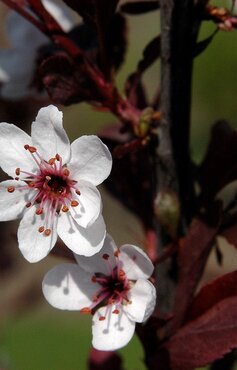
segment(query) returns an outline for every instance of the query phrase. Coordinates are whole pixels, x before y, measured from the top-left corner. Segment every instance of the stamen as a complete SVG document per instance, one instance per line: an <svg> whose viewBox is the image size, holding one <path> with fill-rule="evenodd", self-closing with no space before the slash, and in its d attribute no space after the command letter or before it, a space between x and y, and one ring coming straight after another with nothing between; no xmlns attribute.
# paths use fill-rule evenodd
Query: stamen
<svg viewBox="0 0 237 370"><path fill-rule="evenodd" d="M114 309L116 310L112 311L113 314L119 314L119 310L118 309Z"/></svg>
<svg viewBox="0 0 237 370"><path fill-rule="evenodd" d="M76 193L77 195L81 195L80 189L79 191L77 188Z"/></svg>
<svg viewBox="0 0 237 370"><path fill-rule="evenodd" d="M20 174L20 168L16 168L15 173L18 177Z"/></svg>
<svg viewBox="0 0 237 370"><path fill-rule="evenodd" d="M62 212L68 212L69 210L69 209L65 204L62 208Z"/></svg>
<svg viewBox="0 0 237 370"><path fill-rule="evenodd" d="M35 183L33 182L29 182L28 185L30 188L34 188L35 187Z"/></svg>
<svg viewBox="0 0 237 370"><path fill-rule="evenodd" d="M40 226L42 227L39 227L38 231L41 233L44 232L44 226Z"/></svg>
<svg viewBox="0 0 237 370"><path fill-rule="evenodd" d="M92 275L91 281L94 283L98 282L97 281L97 279L95 275L93 277Z"/></svg>
<svg viewBox="0 0 237 370"><path fill-rule="evenodd" d="M29 149L30 153L34 153L38 150L33 146L29 146L28 151Z"/></svg>
<svg viewBox="0 0 237 370"><path fill-rule="evenodd" d="M60 161L60 155L59 154L55 154L57 155L55 156L57 161Z"/></svg>
<svg viewBox="0 0 237 370"><path fill-rule="evenodd" d="M51 233L51 229L46 229L44 232L44 234L45 236L49 236Z"/></svg>
<svg viewBox="0 0 237 370"><path fill-rule="evenodd" d="M103 259L108 260L109 259L109 255L107 254L103 254L102 257Z"/></svg>
<svg viewBox="0 0 237 370"><path fill-rule="evenodd" d="M38 215L41 215L43 213L43 209L42 208L38 208L35 213Z"/></svg>
<svg viewBox="0 0 237 370"><path fill-rule="evenodd" d="M71 203L72 208L73 207L77 207L79 204L79 202L75 200L72 200Z"/></svg>
<svg viewBox="0 0 237 370"><path fill-rule="evenodd" d="M31 207L31 202L27 202L29 203L26 203L25 207L27 208Z"/></svg>
<svg viewBox="0 0 237 370"><path fill-rule="evenodd" d="M114 252L114 256L118 258L120 253L120 252L121 251L117 250Z"/></svg>
<svg viewBox="0 0 237 370"><path fill-rule="evenodd" d="M91 309L89 307L85 307L80 310L81 313L90 314L91 313Z"/></svg>
<svg viewBox="0 0 237 370"><path fill-rule="evenodd" d="M55 164L56 158L52 158L48 161L51 166Z"/></svg>
<svg viewBox="0 0 237 370"><path fill-rule="evenodd" d="M104 316L100 316L99 319L99 321L103 321L107 318Z"/></svg>
<svg viewBox="0 0 237 370"><path fill-rule="evenodd" d="M70 174L70 172L66 167L63 171L63 175L65 176L69 176Z"/></svg>
<svg viewBox="0 0 237 370"><path fill-rule="evenodd" d="M126 275L124 271L125 270L120 269L118 272L119 279L120 278L124 278Z"/></svg>
<svg viewBox="0 0 237 370"><path fill-rule="evenodd" d="M25 150L28 150L30 146L27 144L25 145L24 146Z"/></svg>
<svg viewBox="0 0 237 370"><path fill-rule="evenodd" d="M13 186L9 186L7 189L7 190L9 193L13 193L15 191L15 187Z"/></svg>

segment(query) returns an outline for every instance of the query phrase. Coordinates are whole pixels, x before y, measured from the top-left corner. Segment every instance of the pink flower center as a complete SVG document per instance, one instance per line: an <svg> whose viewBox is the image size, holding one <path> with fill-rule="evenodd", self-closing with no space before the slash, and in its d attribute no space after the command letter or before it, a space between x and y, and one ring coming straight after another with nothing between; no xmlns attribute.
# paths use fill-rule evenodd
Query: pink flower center
<svg viewBox="0 0 237 370"><path fill-rule="evenodd" d="M27 208L37 204L36 215L40 215L45 214L43 225L37 230L47 236L51 234L56 214L61 210L64 212L68 211L70 207L74 207L78 206L79 202L73 198L73 194L80 195L80 191L76 187L77 181L71 179L69 170L67 169L66 165L62 165L62 159L59 154L47 161L40 156L36 148L28 145L23 146L32 156L37 165L37 169L36 173L32 173L16 168L15 172L17 177L14 179L23 181L27 184L16 188L13 186L9 186L7 190L10 194L16 190L31 190L31 195L29 201L25 203Z"/></svg>
<svg viewBox="0 0 237 370"><path fill-rule="evenodd" d="M92 277L92 282L97 283L101 286L98 290L93 298L93 302L90 307L85 307L80 310L83 313L92 313L98 308L106 306L105 316L100 316L99 320L105 320L109 309L110 305L115 305L115 309L111 312L114 314L119 314L122 305L132 303L128 297L128 293L131 287L131 283L128 279L124 271L121 267L121 263L119 260L119 253L118 251L114 254L116 258L116 266L112 267L110 263L110 257L108 254L104 254L102 257L107 265L108 270L109 274L107 275L100 273L95 273Z"/></svg>

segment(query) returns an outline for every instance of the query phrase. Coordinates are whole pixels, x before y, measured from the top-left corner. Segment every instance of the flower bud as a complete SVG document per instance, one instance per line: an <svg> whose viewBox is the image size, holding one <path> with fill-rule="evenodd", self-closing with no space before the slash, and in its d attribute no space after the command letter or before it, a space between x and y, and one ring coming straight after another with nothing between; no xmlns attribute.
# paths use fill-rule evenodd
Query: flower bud
<svg viewBox="0 0 237 370"><path fill-rule="evenodd" d="M154 210L157 217L160 223L164 228L165 230L172 239L175 239L177 235L177 231L179 223L180 215L180 206L179 201L176 194L170 190L165 190L167 191L160 192L157 196L154 202Z"/></svg>

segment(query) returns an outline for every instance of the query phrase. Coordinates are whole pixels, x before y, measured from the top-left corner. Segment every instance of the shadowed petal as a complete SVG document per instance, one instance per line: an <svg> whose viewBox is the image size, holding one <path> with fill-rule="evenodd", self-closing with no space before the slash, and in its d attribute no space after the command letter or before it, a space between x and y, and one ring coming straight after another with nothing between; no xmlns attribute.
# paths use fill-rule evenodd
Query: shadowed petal
<svg viewBox="0 0 237 370"><path fill-rule="evenodd" d="M132 280L136 280L140 278L149 278L151 275L154 269L154 267L151 261L144 251L138 247L137 247L133 245L126 244L128 245L123 245L120 249L120 260L122 263L122 267L126 274L128 278Z"/></svg>
<svg viewBox="0 0 237 370"><path fill-rule="evenodd" d="M91 275L83 270L76 264L62 264L55 267L48 272L45 276L42 283L43 293L46 299L53 307L64 310L79 310L85 307L90 306L92 302L92 298L98 288L98 284L91 282Z"/></svg>
<svg viewBox="0 0 237 370"><path fill-rule="evenodd" d="M146 321L153 311L155 307L156 299L156 292L155 288L152 283L147 280L143 279L139 279L131 289L128 295L129 300L131 301L131 304L124 305L124 310L128 316L132 321L141 322L139 323Z"/></svg>
<svg viewBox="0 0 237 370"><path fill-rule="evenodd" d="M58 110L56 106L50 105L49 106L41 109L39 111L35 121L32 124L32 140L33 144L37 149L40 155L46 160L48 160L58 154L62 157L63 165L69 161L71 153L69 140L65 131L62 124L62 112Z"/></svg>
<svg viewBox="0 0 237 370"><path fill-rule="evenodd" d="M107 234L102 249L97 253L95 255L88 258L83 256L75 255L75 257L79 265L80 266L85 270L92 273L98 272L103 273L107 275L111 274L111 268L115 267L116 265L116 259L114 255L114 253L117 249L117 248L112 238L109 234ZM105 259L103 257L104 254L107 254L109 257L109 263L106 263Z"/></svg>
<svg viewBox="0 0 237 370"><path fill-rule="evenodd" d="M5 173L6 172L9 176L14 177L16 176L15 171L18 167L26 171L31 172L35 170L36 166L29 152L25 150L24 145L28 144L31 145L31 139L29 135L15 125L3 122L0 122L0 165Z"/></svg>
<svg viewBox="0 0 237 370"><path fill-rule="evenodd" d="M113 314L112 312L116 307L112 305L108 307L102 307L98 310L96 312L93 317L92 328L93 339L92 343L95 349L101 350L112 351L124 347L131 339L134 333L135 329L135 322L131 321L123 311L120 311L119 314ZM106 320L100 320L100 316L106 316Z"/></svg>
<svg viewBox="0 0 237 370"><path fill-rule="evenodd" d="M85 180L90 182L94 185L98 185L104 181L109 175L111 170L112 164L112 158L110 153L107 147L98 137L93 135L88 136L84 135L74 141L71 146L72 151L72 155L71 160L68 166L73 178L78 181L80 180Z"/></svg>
<svg viewBox="0 0 237 370"><path fill-rule="evenodd" d="M91 256L98 252L102 248L103 244L106 234L105 224L102 216L100 215L98 219L88 228L84 228L78 225L69 213L61 213L59 217L58 224L58 234L63 241L74 253L86 256Z"/></svg>
<svg viewBox="0 0 237 370"><path fill-rule="evenodd" d="M0 183L0 221L8 221L16 219L22 217L24 209L26 210L25 206L28 201L29 191L24 190L19 190L18 188L25 185L25 183L21 181L12 180L8 180ZM9 187L14 187L15 191L11 193L6 189Z"/></svg>
<svg viewBox="0 0 237 370"><path fill-rule="evenodd" d="M19 248L24 257L31 263L37 262L46 257L54 246L56 242L57 238L56 226L57 222L57 217L55 217L53 230L49 236L45 236L44 233L40 233L38 230L43 224L45 215L40 216L35 214L36 209L35 205L26 212L23 218L20 223L18 231L18 236Z"/></svg>
<svg viewBox="0 0 237 370"><path fill-rule="evenodd" d="M70 212L75 221L81 226L86 228L93 224L98 217L101 212L102 205L101 198L100 194L96 187L90 183L86 181L79 181L77 184L77 188L79 189L81 194L77 195L74 191L73 199L77 200L79 204L77 207L71 207Z"/></svg>

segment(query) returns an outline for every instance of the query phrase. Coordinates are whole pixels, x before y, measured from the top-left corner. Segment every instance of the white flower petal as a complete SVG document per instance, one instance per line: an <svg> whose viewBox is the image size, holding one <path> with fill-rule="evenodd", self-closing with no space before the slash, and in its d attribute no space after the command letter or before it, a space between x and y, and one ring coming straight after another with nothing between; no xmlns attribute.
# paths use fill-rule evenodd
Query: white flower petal
<svg viewBox="0 0 237 370"><path fill-rule="evenodd" d="M47 10L54 18L57 22L62 28L65 32L69 32L78 22L79 18L77 13L75 12L70 8L61 0L42 0L42 2L44 6Z"/></svg>
<svg viewBox="0 0 237 370"><path fill-rule="evenodd" d="M56 224L57 226L57 217L55 217L53 229L50 235L46 237L43 233L39 233L38 229L44 224L45 215L40 216L35 214L36 208L37 207L33 206L24 214L24 216L20 223L18 231L18 236L19 248L24 257L31 263L37 262L47 256L55 244L57 239Z"/></svg>
<svg viewBox="0 0 237 370"><path fill-rule="evenodd" d="M9 39L12 48L7 50L0 50L0 81L3 82L0 93L3 97L16 100L31 96L32 94L36 94L36 88L31 85L33 78L33 74L36 67L36 53L39 46L49 42L49 39L33 25L16 12L10 11L6 19L6 33ZM39 97L42 94L38 93Z"/></svg>
<svg viewBox="0 0 237 370"><path fill-rule="evenodd" d="M0 165L5 173L6 172L9 176L14 177L16 176L15 171L18 167L25 171L31 172L35 171L36 167L35 163L29 151L25 151L24 145L28 144L31 145L31 140L30 136L26 134L23 130L12 124L2 122L0 125Z"/></svg>
<svg viewBox="0 0 237 370"><path fill-rule="evenodd" d="M96 291L99 287L98 284L91 282L91 275L83 270L76 264L62 264L55 267L48 272L45 276L42 283L43 293L46 299L53 307L64 310L79 310L85 307L90 306L92 302L92 298Z"/></svg>
<svg viewBox="0 0 237 370"><path fill-rule="evenodd" d="M16 219L22 217L24 210L26 210L25 206L28 201L29 195L29 191L23 190L19 190L19 187L25 186L25 183L21 181L12 180L8 180L0 183L0 221L8 221ZM11 186L15 187L15 191L11 193L6 189Z"/></svg>
<svg viewBox="0 0 237 370"><path fill-rule="evenodd" d="M115 306L110 306L107 311L107 307L103 307L96 311L93 317L92 326L92 331L93 337L92 344L96 349L100 350L111 351L116 350L125 346L131 339L134 333L135 329L135 322L131 321L124 312L120 311L120 314L113 314L112 312L115 308ZM106 320L98 320L102 316L106 316Z"/></svg>
<svg viewBox="0 0 237 370"><path fill-rule="evenodd" d="M156 302L156 291L154 285L145 279L139 279L131 289L129 293L128 297L131 302L131 304L124 305L124 310L128 316L130 320L135 321L140 323L146 321L151 314L154 310Z"/></svg>
<svg viewBox="0 0 237 370"><path fill-rule="evenodd" d="M102 248L98 253L93 256L89 257L80 256L75 254L75 257L79 265L80 266L86 271L93 273L98 272L103 273L108 276L111 272L111 268L113 268L116 264L116 259L114 255L114 253L117 249L117 248L112 238L109 234L107 234ZM109 259L108 264L103 257L104 253L105 254L109 255Z"/></svg>
<svg viewBox="0 0 237 370"><path fill-rule="evenodd" d="M91 256L98 252L102 248L103 244L106 234L105 224L102 216L100 215L98 219L88 228L84 228L78 225L68 212L66 213L60 213L58 223L58 234L63 241L74 253L86 256Z"/></svg>
<svg viewBox="0 0 237 370"><path fill-rule="evenodd" d="M28 53L30 49L35 51L41 44L49 42L49 39L30 22L14 11L10 11L6 18L6 33L8 37L12 47L14 47L16 50L23 49L27 50ZM27 70L27 68L24 69ZM20 66L15 66L18 67ZM24 67L26 66L21 66Z"/></svg>
<svg viewBox="0 0 237 370"><path fill-rule="evenodd" d="M0 82L2 83L0 91L0 95L5 98L10 98L15 100L30 96L32 90L30 86L35 65L34 64L34 59L24 50L0 50ZM27 69L24 67L27 63Z"/></svg>
<svg viewBox="0 0 237 370"><path fill-rule="evenodd" d="M78 180L85 180L90 182L95 185L98 185L104 181L109 175L111 171L112 163L112 158L110 153L107 147L97 136L91 135L87 136L82 136L74 141L71 146L72 154L71 160L68 166L69 169L72 174L73 179Z"/></svg>
<svg viewBox="0 0 237 370"><path fill-rule="evenodd" d="M58 154L62 157L63 164L67 163L70 158L70 145L69 140L65 131L62 124L62 112L58 110L56 106L50 105L49 106L41 109L39 111L35 121L32 124L32 140L33 144L37 149L39 153L43 158L43 159L48 160Z"/></svg>
<svg viewBox="0 0 237 370"><path fill-rule="evenodd" d="M100 194L96 187L90 183L86 181L79 181L76 185L79 190L81 194L77 195L74 191L73 199L77 200L79 204L77 207L71 207L70 212L75 221L81 226L85 228L89 227L90 225L94 223L99 216L101 212L102 205L101 198Z"/></svg>
<svg viewBox="0 0 237 370"><path fill-rule="evenodd" d="M4 51L0 50L0 82L3 83L7 83L9 80L9 73L7 71L6 65L7 60L11 54L11 53L9 54L7 50L7 53L4 53ZM2 57L3 59L3 64L2 61ZM2 89L2 86L1 87Z"/></svg>
<svg viewBox="0 0 237 370"><path fill-rule="evenodd" d="M149 278L151 275L154 269L154 267L151 261L144 251L138 247L137 247L133 245L126 244L128 245L123 245L120 249L120 254L119 258L122 263L122 268L125 272L129 280L136 280L140 278Z"/></svg>

